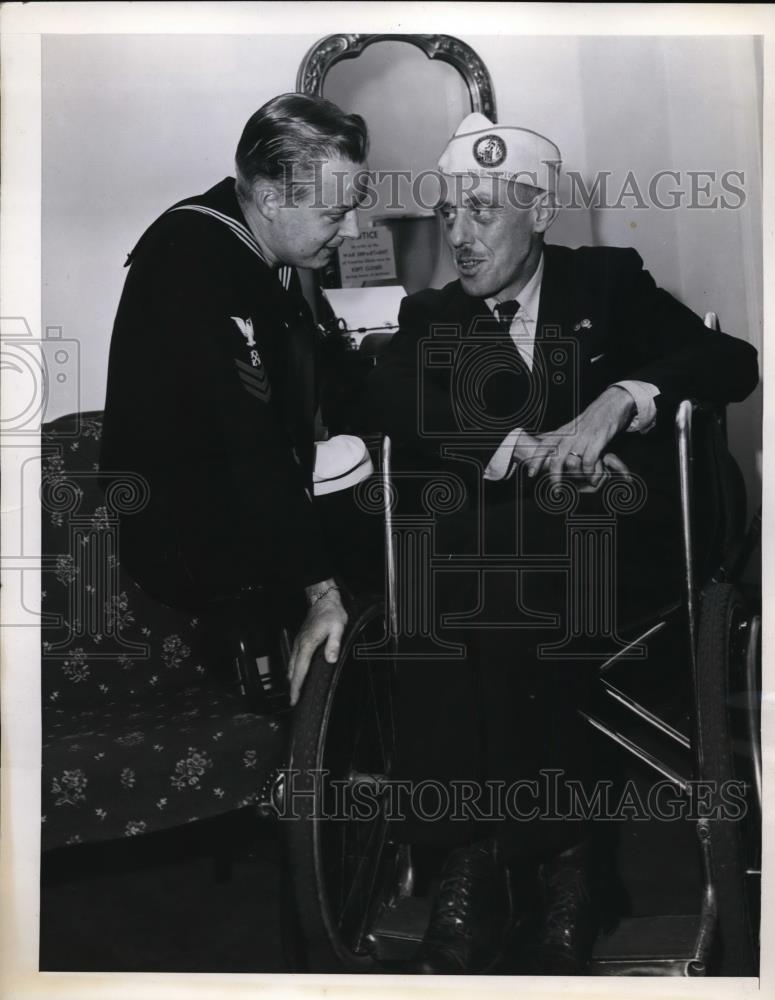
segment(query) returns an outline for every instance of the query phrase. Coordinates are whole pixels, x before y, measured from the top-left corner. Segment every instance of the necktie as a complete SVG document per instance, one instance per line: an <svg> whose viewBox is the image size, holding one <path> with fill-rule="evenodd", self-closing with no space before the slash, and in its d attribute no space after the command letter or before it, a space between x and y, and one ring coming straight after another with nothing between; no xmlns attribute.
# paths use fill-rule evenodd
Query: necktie
<svg viewBox="0 0 775 1000"><path fill-rule="evenodd" d="M520 311L520 304L518 300L512 299L497 304L493 307L496 310L498 327L499 332L506 334L514 345L528 370L532 368L531 358L525 345L525 341L514 341L511 337L511 327L514 316Z"/></svg>
<svg viewBox="0 0 775 1000"><path fill-rule="evenodd" d="M515 426L515 416L520 410L529 389L529 371L510 334L511 323L521 306L516 299L501 302L494 306L497 336L496 341L498 346L493 348L497 353L497 370L490 369L480 391L488 413L500 421L504 421L502 429L509 430Z"/></svg>
<svg viewBox="0 0 775 1000"><path fill-rule="evenodd" d="M520 303L515 299L499 302L495 307L500 327L502 331L508 334L514 317L520 309Z"/></svg>

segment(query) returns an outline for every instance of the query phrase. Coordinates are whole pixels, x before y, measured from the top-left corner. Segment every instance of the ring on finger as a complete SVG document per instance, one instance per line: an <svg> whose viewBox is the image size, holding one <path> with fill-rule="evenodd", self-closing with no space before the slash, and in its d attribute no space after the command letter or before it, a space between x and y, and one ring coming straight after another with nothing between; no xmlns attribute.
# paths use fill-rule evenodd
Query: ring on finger
<svg viewBox="0 0 775 1000"><path fill-rule="evenodd" d="M573 456L579 459L579 460L583 460L583 456L580 454L574 451L569 451L568 454L569 456Z"/></svg>

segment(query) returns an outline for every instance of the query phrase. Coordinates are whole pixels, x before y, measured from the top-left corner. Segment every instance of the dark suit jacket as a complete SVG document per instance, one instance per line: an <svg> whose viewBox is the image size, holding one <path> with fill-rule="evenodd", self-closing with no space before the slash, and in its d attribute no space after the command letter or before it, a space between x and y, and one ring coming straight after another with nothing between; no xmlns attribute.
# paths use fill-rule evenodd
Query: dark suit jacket
<svg viewBox="0 0 775 1000"><path fill-rule="evenodd" d="M101 461L102 482L127 469L146 477L151 499L144 512L123 517L120 534L123 563L149 591L173 599L177 590L224 594L252 584L305 585L332 575L309 492L314 454L314 327L294 273L289 290L246 242L220 216L245 224L235 196L233 179L228 178L204 194L181 203L200 205L211 212L167 211L146 232L129 258L130 267L115 323L111 345ZM252 348L235 319L252 322L255 344Z"/></svg>
<svg viewBox="0 0 775 1000"><path fill-rule="evenodd" d="M435 468L443 445L477 440L486 463L498 443L514 425L535 431L552 431L572 419L612 383L629 378L657 386L657 426L647 434L623 433L610 447L654 489L675 480L671 448L672 424L678 402L687 396L717 403L744 399L758 382L756 352L748 343L707 329L700 318L656 285L634 249L546 246L536 337L536 362L532 376L519 371L522 361L508 342L487 340L494 324L485 301L465 295L458 280L439 290L426 290L407 297L401 305L398 331L368 382L366 395L373 421ZM512 378L502 376L499 361L486 362L495 350L507 362L509 352L514 360ZM513 400L528 379L532 379L528 405L515 407Z"/></svg>

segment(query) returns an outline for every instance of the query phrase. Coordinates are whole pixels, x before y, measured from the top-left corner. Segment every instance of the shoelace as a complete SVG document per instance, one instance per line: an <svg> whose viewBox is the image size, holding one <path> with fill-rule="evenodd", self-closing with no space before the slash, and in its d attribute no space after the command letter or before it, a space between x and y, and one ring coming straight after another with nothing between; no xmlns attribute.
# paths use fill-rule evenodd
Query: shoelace
<svg viewBox="0 0 775 1000"><path fill-rule="evenodd" d="M437 898L434 919L441 923L451 924L458 928L466 928L472 882L486 878L485 873L476 870L482 862L479 858L466 856L456 861L452 869L446 874L442 880Z"/></svg>
<svg viewBox="0 0 775 1000"><path fill-rule="evenodd" d="M589 898L585 879L579 872L567 871L560 871L547 879L547 888L552 894L552 903L546 921L546 928L564 927L567 923L569 913L588 902Z"/></svg>

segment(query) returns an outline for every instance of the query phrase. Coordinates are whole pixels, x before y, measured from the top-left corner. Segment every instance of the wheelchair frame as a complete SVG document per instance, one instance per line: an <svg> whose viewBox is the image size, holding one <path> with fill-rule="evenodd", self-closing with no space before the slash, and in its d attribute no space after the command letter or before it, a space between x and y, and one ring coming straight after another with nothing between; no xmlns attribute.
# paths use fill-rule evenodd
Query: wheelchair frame
<svg viewBox="0 0 775 1000"><path fill-rule="evenodd" d="M720 567L703 589L698 584L693 519L693 431L695 414L708 411L726 447L724 415L690 399L681 402L674 422L679 478L683 571L683 599L597 668L601 689L610 700L691 756L690 773L693 779L722 780L727 759L708 761L708 739L718 742L718 733L703 733L704 718L713 713L725 755L731 755L724 697L713 693L712 712L707 713L707 661L713 661L714 683L724 693L732 654L729 645L733 621L720 620L719 613L735 614L735 653L744 663L747 735L751 745L756 814L761 817L761 760L757 706L760 618L733 601L730 582L743 557L738 552L737 567ZM620 975L701 976L711 972L721 930L722 958L721 975L754 975L756 966L754 932L742 882L757 871L741 869L738 835L729 822L696 819L703 881L699 916L673 917L668 934L673 944L658 954L632 942L653 931L655 918L624 919L615 933L598 941L589 974ZM405 955L407 946L421 941L428 910L411 894L415 877L409 848L398 846L383 871L375 861L354 950L344 941L330 906L320 820L307 811L304 823L289 825L290 858L305 858L301 871L291 872L291 886L296 902L294 932L302 934L310 971L390 971L391 960ZM395 666L389 662L400 638L398 573L392 501L392 442L387 436L382 439L380 478L382 490L386 563L386 602L375 602L354 620L348 646L334 669L320 660L308 679L296 716L290 767L325 765L329 723L335 707L343 665L363 628L383 616L387 635L380 664L388 679ZM610 682L607 672L631 650L678 620L688 648L692 698L690 734L683 733ZM593 729L686 794L691 791L691 780L597 715L581 713ZM349 772L349 781L367 782L378 791L382 773ZM705 325L717 329L715 314L706 315ZM715 652L717 634L722 634L723 654Z"/></svg>

